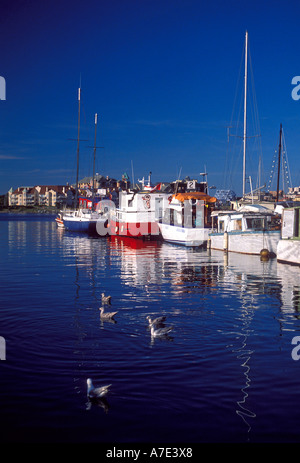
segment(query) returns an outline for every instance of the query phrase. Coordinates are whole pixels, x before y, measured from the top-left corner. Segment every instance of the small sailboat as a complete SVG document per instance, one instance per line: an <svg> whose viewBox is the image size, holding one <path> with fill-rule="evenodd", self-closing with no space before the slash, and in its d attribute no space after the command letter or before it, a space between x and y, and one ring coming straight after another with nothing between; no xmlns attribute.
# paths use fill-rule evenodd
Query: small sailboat
<svg viewBox="0 0 300 463"><path fill-rule="evenodd" d="M242 207L237 210L221 211L216 211L212 213L213 223L213 230L209 236L209 244L212 249L249 254L262 255L263 252L269 256L276 255L278 242L280 238L280 219L278 215L268 208L258 205L244 203ZM247 129L247 89L248 33L246 30L245 43L245 65L244 88L244 118L243 141L243 200L245 199L246 171L246 151Z"/></svg>
<svg viewBox="0 0 300 463"><path fill-rule="evenodd" d="M82 232L97 235L97 225L98 221L107 221L106 217L104 217L102 212L98 213L94 208L94 184L95 172L94 174L95 167L96 145L97 121L97 112L95 115L95 132L94 155L93 180L92 207L91 209L78 208L78 192L79 170L79 156L80 134L80 114L81 92L81 87L78 90L78 127L77 150L77 169L75 190L74 209L67 211L61 211L56 219L57 225L64 228L69 231Z"/></svg>

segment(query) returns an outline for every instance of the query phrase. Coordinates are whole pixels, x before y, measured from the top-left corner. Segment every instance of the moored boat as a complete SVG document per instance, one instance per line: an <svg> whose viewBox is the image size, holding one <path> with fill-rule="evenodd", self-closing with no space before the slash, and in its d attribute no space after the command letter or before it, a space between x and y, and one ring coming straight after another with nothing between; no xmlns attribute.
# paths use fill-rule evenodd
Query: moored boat
<svg viewBox="0 0 300 463"><path fill-rule="evenodd" d="M106 227L107 218L100 210L102 206L98 204L95 211L95 190L94 186L95 168L96 146L97 120L97 112L95 115L95 130L94 153L93 180L92 191L93 189L91 204L91 208L82 208L78 207L78 183L79 161L80 124L80 112L81 90L79 87L78 92L78 129L77 152L77 173L75 191L74 209L71 210L61 211L55 219L58 226L63 228L69 231L80 232L97 235L97 224L100 224L102 230L104 224Z"/></svg>
<svg viewBox="0 0 300 463"><path fill-rule="evenodd" d="M88 209L80 209L68 212L67 210L63 215L63 224L65 229L69 231L82 232L92 234L97 234L97 224L103 221L104 223L107 219L102 215L97 212L92 211Z"/></svg>
<svg viewBox="0 0 300 463"><path fill-rule="evenodd" d="M253 210L253 206L250 206L250 210L245 205L241 210L233 211L216 211L212 213L214 231L210 233L209 237L211 249L222 250L239 253L259 255L263 253L271 256L275 256L277 252L277 245L280 238L280 217L273 212L265 208L265 211L261 208L256 211Z"/></svg>
<svg viewBox="0 0 300 463"><path fill-rule="evenodd" d="M108 234L113 235L146 239L158 239L160 235L158 224L158 219L162 217L162 213L169 201L170 193L155 191L149 191L121 191L119 194L119 207L111 210L109 214L108 227Z"/></svg>
<svg viewBox="0 0 300 463"><path fill-rule="evenodd" d="M163 239L171 243L194 247L207 245L208 235L212 231L211 212L217 199L210 196L203 192L186 192L172 195L170 203L166 208L163 218L159 220L159 228Z"/></svg>
<svg viewBox="0 0 300 463"><path fill-rule="evenodd" d="M277 248L277 260L281 262L300 265L300 220L299 222L300 214L300 207L291 208L283 209L282 214L282 221L281 238L278 243Z"/></svg>

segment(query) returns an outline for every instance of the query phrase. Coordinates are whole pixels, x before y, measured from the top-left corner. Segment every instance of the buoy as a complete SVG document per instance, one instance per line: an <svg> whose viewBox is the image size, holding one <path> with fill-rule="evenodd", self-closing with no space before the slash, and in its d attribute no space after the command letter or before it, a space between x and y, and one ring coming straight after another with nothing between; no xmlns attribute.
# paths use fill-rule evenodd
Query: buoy
<svg viewBox="0 0 300 463"><path fill-rule="evenodd" d="M260 251L260 256L266 258L268 258L270 254L268 249L265 248Z"/></svg>

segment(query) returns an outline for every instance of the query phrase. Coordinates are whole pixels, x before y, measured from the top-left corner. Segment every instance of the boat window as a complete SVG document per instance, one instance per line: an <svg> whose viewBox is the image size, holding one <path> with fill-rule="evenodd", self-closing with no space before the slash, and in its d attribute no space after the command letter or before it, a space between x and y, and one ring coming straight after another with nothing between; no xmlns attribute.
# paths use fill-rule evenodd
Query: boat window
<svg viewBox="0 0 300 463"><path fill-rule="evenodd" d="M174 225L179 226L183 225L182 224L182 217L180 212L178 211L174 211Z"/></svg>
<svg viewBox="0 0 300 463"><path fill-rule="evenodd" d="M162 223L170 225L180 226L181 228L182 224L182 217L180 211L177 211L173 209L167 209L162 220Z"/></svg>
<svg viewBox="0 0 300 463"><path fill-rule="evenodd" d="M236 221L235 219L234 229L237 230L242 230L242 219L237 219Z"/></svg>
<svg viewBox="0 0 300 463"><path fill-rule="evenodd" d="M169 225L174 225L174 210L172 209L167 208L162 219L162 223Z"/></svg>
<svg viewBox="0 0 300 463"><path fill-rule="evenodd" d="M196 208L195 215L195 227L204 227L204 221L203 206L200 210L200 208Z"/></svg>
<svg viewBox="0 0 300 463"><path fill-rule="evenodd" d="M220 220L219 223L219 232L224 232L225 228L225 222L224 220Z"/></svg>
<svg viewBox="0 0 300 463"><path fill-rule="evenodd" d="M247 218L247 228L250 229L257 230L261 230L265 228L264 225L264 218Z"/></svg>

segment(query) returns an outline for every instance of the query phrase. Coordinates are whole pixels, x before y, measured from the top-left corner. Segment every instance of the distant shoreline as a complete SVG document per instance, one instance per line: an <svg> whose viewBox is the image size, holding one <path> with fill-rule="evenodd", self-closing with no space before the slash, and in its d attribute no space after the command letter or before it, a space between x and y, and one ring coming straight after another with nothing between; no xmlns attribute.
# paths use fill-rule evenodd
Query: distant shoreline
<svg viewBox="0 0 300 463"><path fill-rule="evenodd" d="M17 214L45 214L54 215L58 213L58 209L54 208L46 207L25 207L19 206L21 207L4 207L0 209L0 214L2 213Z"/></svg>

